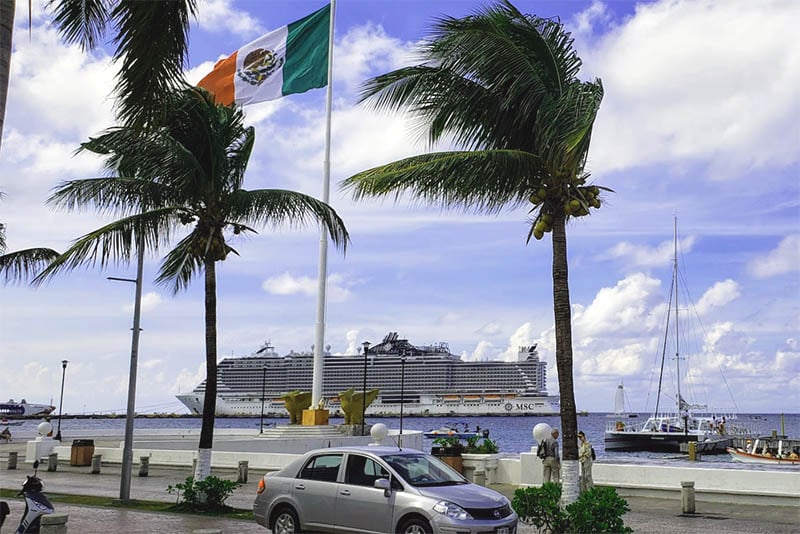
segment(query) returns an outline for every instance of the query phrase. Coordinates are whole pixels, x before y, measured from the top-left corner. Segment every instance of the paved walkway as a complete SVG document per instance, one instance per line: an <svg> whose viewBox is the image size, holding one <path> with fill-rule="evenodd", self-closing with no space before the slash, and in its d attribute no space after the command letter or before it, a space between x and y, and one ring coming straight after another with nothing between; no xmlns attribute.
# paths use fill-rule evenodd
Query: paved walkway
<svg viewBox="0 0 800 534"><path fill-rule="evenodd" d="M625 523L639 533L661 533L678 534L700 532L719 534L779 534L800 533L800 502L797 507L777 506L752 506L698 502L696 515L682 516L679 497L668 499L625 497L632 509L625 517ZM68 532L87 534L114 532L123 534L148 533L191 533L197 529L217 528L226 533L267 533L254 522L229 519L216 519L180 514L144 512L123 509L68 505L56 503L56 511L69 514ZM120 466L103 466L101 475L91 475L89 467L74 467L60 463L56 472L41 471L46 492L115 497L119 496ZM149 478L138 477L135 465L130 496L134 499L172 502L176 497L165 492L167 486L184 480L189 474L189 469L151 468ZM4 455L0 455L0 488L17 489L30 470L30 465L20 462L16 471L7 471ZM251 509L259 476L251 471L249 483L237 490L227 503L237 508ZM8 500L13 513L0 534L13 532L24 506L21 500ZM508 496L513 495L515 486L502 485L494 487ZM235 479L236 475L231 469L212 473L230 479ZM532 527L520 524L519 534L532 534L537 531Z"/></svg>

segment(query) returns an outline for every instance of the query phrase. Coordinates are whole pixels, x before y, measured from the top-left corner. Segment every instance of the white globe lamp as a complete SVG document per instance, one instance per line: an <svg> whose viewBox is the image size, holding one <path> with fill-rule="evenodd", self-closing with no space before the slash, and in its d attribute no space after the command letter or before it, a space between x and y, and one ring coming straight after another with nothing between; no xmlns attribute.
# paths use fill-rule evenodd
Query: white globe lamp
<svg viewBox="0 0 800 534"><path fill-rule="evenodd" d="M385 424L381 423L376 423L371 427L370 433L374 441L371 445L382 445L385 439L388 434L388 429Z"/></svg>
<svg viewBox="0 0 800 534"><path fill-rule="evenodd" d="M533 427L532 432L533 437L537 442L541 442L545 440L552 432L552 428L549 424L545 423L538 423Z"/></svg>

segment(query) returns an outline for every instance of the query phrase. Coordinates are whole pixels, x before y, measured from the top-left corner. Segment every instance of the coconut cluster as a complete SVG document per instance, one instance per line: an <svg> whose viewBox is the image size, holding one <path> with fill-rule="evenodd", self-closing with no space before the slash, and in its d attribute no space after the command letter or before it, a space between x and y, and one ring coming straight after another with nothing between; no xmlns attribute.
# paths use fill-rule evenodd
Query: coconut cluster
<svg viewBox="0 0 800 534"><path fill-rule="evenodd" d="M560 209L568 217L581 217L589 214L590 208L599 209L602 203L599 197L600 188L596 186L571 186L565 191L550 192L546 187L540 188L528 198L534 206L534 210L538 209L539 213L534 222L533 229L533 236L538 240L542 239L544 234L552 231L553 215Z"/></svg>

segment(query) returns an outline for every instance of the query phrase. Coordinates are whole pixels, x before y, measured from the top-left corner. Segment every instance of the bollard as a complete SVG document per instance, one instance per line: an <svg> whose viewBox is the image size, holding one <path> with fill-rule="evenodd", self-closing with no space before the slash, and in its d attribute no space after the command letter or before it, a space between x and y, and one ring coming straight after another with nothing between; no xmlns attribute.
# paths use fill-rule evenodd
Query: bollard
<svg viewBox="0 0 800 534"><path fill-rule="evenodd" d="M681 492L682 514L695 514L695 498L694 481L681 481Z"/></svg>
<svg viewBox="0 0 800 534"><path fill-rule="evenodd" d="M91 471L92 474L101 474L101 466L102 454L96 454L92 456Z"/></svg>
<svg viewBox="0 0 800 534"><path fill-rule="evenodd" d="M696 442L689 442L688 445L688 458L690 461L694 461L697 459L696 452Z"/></svg>
<svg viewBox="0 0 800 534"><path fill-rule="evenodd" d="M9 451L9 454L7 462L7 469L10 470L15 470L17 465L18 456L18 452L14 451Z"/></svg>
<svg viewBox="0 0 800 534"><path fill-rule="evenodd" d="M238 462L238 477L237 482L241 483L246 484L248 480L248 461L244 460Z"/></svg>
<svg viewBox="0 0 800 534"><path fill-rule="evenodd" d="M149 456L141 456L140 459L140 463L138 475L140 477L147 477L149 473Z"/></svg>
<svg viewBox="0 0 800 534"><path fill-rule="evenodd" d="M58 455L54 452L55 453L50 453L48 456L48 464L47 471L50 472L55 472L57 469L58 459Z"/></svg>
<svg viewBox="0 0 800 534"><path fill-rule="evenodd" d="M41 527L40 530L40 534L67 534L67 530L68 514L58 513L49 514L41 516L40 523Z"/></svg>

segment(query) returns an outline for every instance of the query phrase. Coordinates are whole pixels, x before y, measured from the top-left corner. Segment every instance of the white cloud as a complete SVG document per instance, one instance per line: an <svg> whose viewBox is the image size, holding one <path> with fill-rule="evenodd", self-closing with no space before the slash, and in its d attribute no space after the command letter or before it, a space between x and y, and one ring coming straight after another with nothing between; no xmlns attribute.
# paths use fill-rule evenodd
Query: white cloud
<svg viewBox="0 0 800 534"><path fill-rule="evenodd" d="M197 12L197 26L206 31L214 33L229 32L242 37L241 45L245 45L247 40L254 38L267 32L258 19L243 11L235 9L232 4L232 0L205 0L199 4ZM279 23L271 21L275 23L274 29L286 24L286 21ZM234 49L227 52L232 53Z"/></svg>
<svg viewBox="0 0 800 534"><path fill-rule="evenodd" d="M151 311L158 307L162 303L162 298L160 294L155 292L147 292L142 295L141 304L141 312ZM125 305L124 310L127 312L133 312L134 305L132 303Z"/></svg>
<svg viewBox="0 0 800 534"><path fill-rule="evenodd" d="M769 252L764 256L760 256L755 258L749 263L748 268L749 272L754 276L758 278L766 278L800 270L800 234L793 234L787 236L778 244L777 248Z"/></svg>
<svg viewBox="0 0 800 534"><path fill-rule="evenodd" d="M317 279L303 276L295 276L286 272L275 277L270 277L262 283L262 288L270 294L281 295L293 295L297 294L309 297L316 296L318 292L318 284ZM351 295L351 291L346 286L347 284L342 275L336 274L332 274L328 276L326 289L326 297L329 302L340 302L347 299Z"/></svg>
<svg viewBox="0 0 800 534"><path fill-rule="evenodd" d="M611 250L600 256L600 258L622 259L626 260L626 265L633 267L655 267L667 265L673 261L674 255L674 241L665 241L654 247L650 247L646 245L637 245L623 241L614 246ZM682 252L687 253L691 252L696 241L694 235L689 237L680 239L679 248Z"/></svg>
<svg viewBox="0 0 800 534"><path fill-rule="evenodd" d="M796 87L800 86L800 41L794 38L796 20L800 19L800 3L790 0L702 2L690 0L664 0L637 4L635 14L603 37L598 47L587 50L583 57L591 70L602 78L606 90L593 141L592 154L596 167L607 171L663 163L675 166L682 162L697 161L707 163L717 179L737 176L755 168L772 168L798 161L797 141L800 137L800 99L796 99Z"/></svg>
<svg viewBox="0 0 800 534"><path fill-rule="evenodd" d="M572 26L574 26L574 31L580 34L592 34L595 25L599 22L606 22L610 20L610 16L604 3L599 0L594 0L588 8L576 14L573 18Z"/></svg>
<svg viewBox="0 0 800 534"><path fill-rule="evenodd" d="M740 288L738 283L728 278L727 280L716 283L704 293L695 306L697 312L701 317L713 309L724 306L737 299L740 295Z"/></svg>

